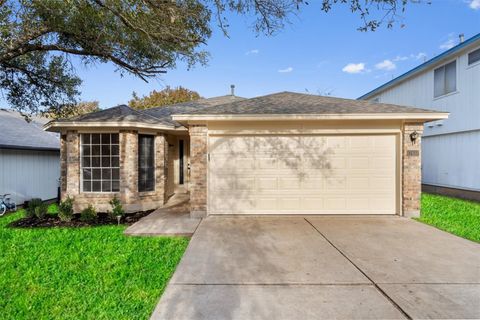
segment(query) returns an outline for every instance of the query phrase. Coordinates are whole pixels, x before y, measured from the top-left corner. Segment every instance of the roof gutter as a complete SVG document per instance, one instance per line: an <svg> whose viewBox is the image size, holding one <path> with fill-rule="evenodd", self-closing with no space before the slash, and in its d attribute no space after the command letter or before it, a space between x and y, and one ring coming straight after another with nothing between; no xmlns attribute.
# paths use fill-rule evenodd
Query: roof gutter
<svg viewBox="0 0 480 320"><path fill-rule="evenodd" d="M426 122L448 118L449 113L435 112L427 113L369 113L347 114L270 114L261 114L257 115L247 114L230 115L226 114L221 115L201 114L180 114L172 116L173 120L182 123L186 123L190 121L264 121L283 120L287 121L302 120L413 120Z"/></svg>
<svg viewBox="0 0 480 320"><path fill-rule="evenodd" d="M28 146L10 145L6 145L0 144L0 149L20 150L24 150L41 151L54 151L59 152L61 148L57 147L58 148L50 147L42 147Z"/></svg>
<svg viewBox="0 0 480 320"><path fill-rule="evenodd" d="M184 130L184 128L164 125L144 123L145 122L109 122L105 121L99 122L87 122L65 121L60 122L56 121L47 122L43 127L45 131L59 132L63 129L70 128L93 128L97 127L106 128L120 128L124 129L129 128L136 128L145 129L160 130L175 131Z"/></svg>
<svg viewBox="0 0 480 320"><path fill-rule="evenodd" d="M392 80L388 82L357 98L357 100L366 100L379 93L398 84L399 83L417 74L447 58L451 55L456 53L470 46L473 46L478 41L480 45L480 33L476 35L452 48L420 65L412 69Z"/></svg>

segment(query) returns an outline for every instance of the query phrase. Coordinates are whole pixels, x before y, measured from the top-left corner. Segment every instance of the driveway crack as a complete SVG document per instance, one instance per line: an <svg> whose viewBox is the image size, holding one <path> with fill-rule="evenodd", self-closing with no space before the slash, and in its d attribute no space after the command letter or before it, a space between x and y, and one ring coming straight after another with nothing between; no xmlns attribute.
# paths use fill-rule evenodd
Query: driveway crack
<svg viewBox="0 0 480 320"><path fill-rule="evenodd" d="M319 230L306 218L303 219L310 225L334 248L346 259L361 273L370 281L371 281L375 288L393 305L408 319L412 320L413 318L395 302L392 298L388 296L384 290L372 279L358 266L343 252L336 246Z"/></svg>

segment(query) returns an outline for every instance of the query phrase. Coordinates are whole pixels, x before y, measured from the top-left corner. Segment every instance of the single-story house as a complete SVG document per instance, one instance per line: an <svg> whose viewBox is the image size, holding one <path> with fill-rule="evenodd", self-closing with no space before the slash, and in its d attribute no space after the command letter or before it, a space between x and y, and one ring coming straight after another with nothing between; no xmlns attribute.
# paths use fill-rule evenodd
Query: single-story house
<svg viewBox="0 0 480 320"><path fill-rule="evenodd" d="M44 131L43 126L48 120L48 118L32 116L29 123L19 112L8 109L0 109L0 196L7 193L11 194L11 200L19 204L34 198L40 198L44 200L51 200L57 198L60 173L60 139L58 134Z"/></svg>
<svg viewBox="0 0 480 320"><path fill-rule="evenodd" d="M191 216L230 214L384 214L414 216L419 214L421 186L421 134L425 122L448 118L448 113L388 104L286 92L282 92L249 99L226 96L140 111L134 110L124 105L75 118L51 122L46 125L47 130L61 132L61 196L70 195L75 197L78 209L92 202L98 208L108 206L108 200L116 194L128 210L155 208L163 204L178 190L187 190L190 194Z"/></svg>

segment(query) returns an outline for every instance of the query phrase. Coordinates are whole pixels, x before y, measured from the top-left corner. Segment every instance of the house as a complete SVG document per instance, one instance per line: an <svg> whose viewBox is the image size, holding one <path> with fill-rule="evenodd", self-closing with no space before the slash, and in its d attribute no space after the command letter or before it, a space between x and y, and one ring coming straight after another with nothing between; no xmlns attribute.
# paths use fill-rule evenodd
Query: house
<svg viewBox="0 0 480 320"><path fill-rule="evenodd" d="M21 114L12 110L0 109L0 196L7 193L11 194L11 200L19 204L34 198L40 198L44 200L49 200L57 198L58 194L60 159L60 140L58 134L44 131L42 126L47 122L47 118L33 117L28 123Z"/></svg>
<svg viewBox="0 0 480 320"><path fill-rule="evenodd" d="M447 113L395 105L286 92L248 99L226 96L143 111L137 111L125 106L120 106L76 118L50 122L45 129L61 133L61 196L70 195L76 198L77 211L91 202L98 208L108 206L108 199L117 194L128 211L155 208L165 203L173 193L185 190L190 193L191 216L202 217L212 214L393 214L416 217L419 213L420 181L420 142L424 122L447 119Z"/></svg>
<svg viewBox="0 0 480 320"><path fill-rule="evenodd" d="M464 41L462 37L458 45L362 96L358 99L417 107L421 107L432 110L439 110L450 113L448 120L440 120L425 124L422 147L422 183L425 191L472 199L480 200L480 167L478 159L480 159L480 34Z"/></svg>

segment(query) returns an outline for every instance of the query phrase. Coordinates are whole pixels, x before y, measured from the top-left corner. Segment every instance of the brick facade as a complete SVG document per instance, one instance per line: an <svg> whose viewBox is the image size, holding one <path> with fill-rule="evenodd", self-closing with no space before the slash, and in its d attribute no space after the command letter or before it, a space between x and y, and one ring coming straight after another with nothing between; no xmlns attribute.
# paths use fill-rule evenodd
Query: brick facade
<svg viewBox="0 0 480 320"><path fill-rule="evenodd" d="M405 123L403 128L402 165L402 208L403 216L410 217L420 217L421 179L421 135L423 132L423 123ZM413 143L411 139L411 133L417 132L418 137Z"/></svg>
<svg viewBox="0 0 480 320"><path fill-rule="evenodd" d="M190 138L190 185L189 183L190 191L190 195L191 217L205 217L207 213L207 144L207 133L208 131L206 126L192 126L189 128Z"/></svg>
<svg viewBox="0 0 480 320"><path fill-rule="evenodd" d="M81 192L80 183L80 134L75 131L68 131L61 138L61 196L63 200L68 195L75 197L75 211L79 212L90 204L94 205L98 211L103 211L112 210L108 202L116 195L121 201L124 207L127 212L154 209L164 204L165 198L167 170L166 161L168 161L168 145L165 134L156 134L155 139L155 190L150 192L138 192L138 133L135 131L119 131L120 155L120 192L116 193L85 193Z"/></svg>

